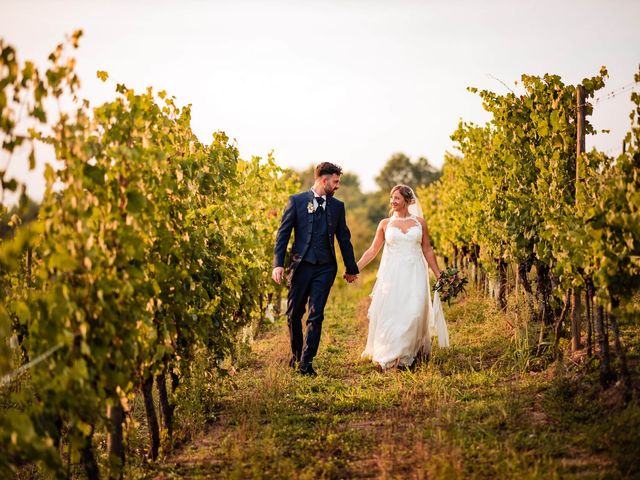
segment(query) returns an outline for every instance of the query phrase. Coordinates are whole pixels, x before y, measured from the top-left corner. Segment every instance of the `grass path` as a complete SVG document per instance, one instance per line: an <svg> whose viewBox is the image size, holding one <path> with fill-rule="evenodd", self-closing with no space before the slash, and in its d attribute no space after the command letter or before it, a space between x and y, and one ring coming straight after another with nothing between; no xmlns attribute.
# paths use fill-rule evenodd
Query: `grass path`
<svg viewBox="0 0 640 480"><path fill-rule="evenodd" d="M145 476L160 479L189 478L417 478L640 478L640 410L636 402L629 406L612 408L592 384L595 373L588 366L572 371L557 364L535 373L524 348L516 348L511 319L495 312L488 302L472 294L445 311L451 334L452 348L435 350L431 361L414 372L399 371L380 373L371 364L358 358L366 338L369 283L363 287L335 287L327 309L320 350L314 365L319 374L317 378L302 377L288 370L288 337L285 319L280 319L254 342L252 350L233 376L222 384L215 409L217 418L197 436Z"/></svg>

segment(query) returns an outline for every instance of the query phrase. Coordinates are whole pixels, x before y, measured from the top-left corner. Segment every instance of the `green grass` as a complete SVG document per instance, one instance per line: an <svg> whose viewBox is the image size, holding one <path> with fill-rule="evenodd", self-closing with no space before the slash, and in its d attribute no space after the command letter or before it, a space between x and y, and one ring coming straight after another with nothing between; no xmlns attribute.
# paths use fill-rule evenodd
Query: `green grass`
<svg viewBox="0 0 640 480"><path fill-rule="evenodd" d="M215 378L207 409L215 411L212 419L190 441L151 470L130 474L149 478L492 478L640 478L640 409L636 400L625 406L598 388L595 362L578 365L548 362L531 370L530 353L521 337L514 334L514 319L496 311L490 302L474 293L445 309L451 336L451 348L434 350L430 363L418 367L415 372L397 371L382 373L359 356L366 340L366 307L372 279L368 278L364 286L337 286L332 293L327 310L320 351L314 365L319 374L317 378L302 377L288 370L288 338L285 318L264 331L236 363L241 366L229 378Z"/></svg>

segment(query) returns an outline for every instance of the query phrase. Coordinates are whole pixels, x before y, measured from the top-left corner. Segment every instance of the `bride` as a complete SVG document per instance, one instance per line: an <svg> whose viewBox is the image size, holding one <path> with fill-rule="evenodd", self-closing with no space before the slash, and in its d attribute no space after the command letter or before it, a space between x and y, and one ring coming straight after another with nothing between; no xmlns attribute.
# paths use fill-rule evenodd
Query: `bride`
<svg viewBox="0 0 640 480"><path fill-rule="evenodd" d="M431 354L431 337L437 332L440 346L448 346L448 334L437 292L432 305L431 299L427 263L438 279L441 273L429 239L427 227L414 191L406 185L396 185L391 191L390 197L391 215L380 222L370 248L366 250L357 264L360 271L376 257L381 248L385 246L377 275L377 279L371 295L372 299L368 312L369 326L367 344L362 356L373 360L384 370L393 367L411 367L420 353L424 356Z"/></svg>

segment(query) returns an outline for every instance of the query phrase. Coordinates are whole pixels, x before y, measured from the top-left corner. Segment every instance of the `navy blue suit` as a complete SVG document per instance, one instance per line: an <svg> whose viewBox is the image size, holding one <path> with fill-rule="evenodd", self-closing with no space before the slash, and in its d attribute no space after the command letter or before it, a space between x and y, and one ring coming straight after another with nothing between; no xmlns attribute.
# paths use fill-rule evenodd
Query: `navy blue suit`
<svg viewBox="0 0 640 480"><path fill-rule="evenodd" d="M302 368L309 366L317 352L324 315L324 309L337 272L337 263L334 243L337 238L348 275L359 273L350 239L351 235L346 223L344 203L328 195L324 209L320 206L313 212L308 211L313 204L314 196L312 190L291 196L285 208L275 244L274 267L284 267L286 250L292 231L295 235L291 255L291 262L287 270L287 280L290 285L287 311L292 353L291 363L299 362ZM302 320L307 305L309 310L305 342L303 347Z"/></svg>

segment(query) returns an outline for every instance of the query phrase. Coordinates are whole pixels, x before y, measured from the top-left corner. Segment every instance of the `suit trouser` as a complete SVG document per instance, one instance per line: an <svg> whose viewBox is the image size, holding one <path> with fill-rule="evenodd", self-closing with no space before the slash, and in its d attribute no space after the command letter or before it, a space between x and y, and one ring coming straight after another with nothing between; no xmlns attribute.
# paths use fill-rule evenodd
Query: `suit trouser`
<svg viewBox="0 0 640 480"><path fill-rule="evenodd" d="M294 273L288 295L287 314L293 360L298 361L303 367L311 364L318 350L324 316L324 310L329 294L337 273L337 264L334 262L322 264L312 264L302 260ZM307 306L309 313L306 325L306 335L303 343L302 320L305 312Z"/></svg>

